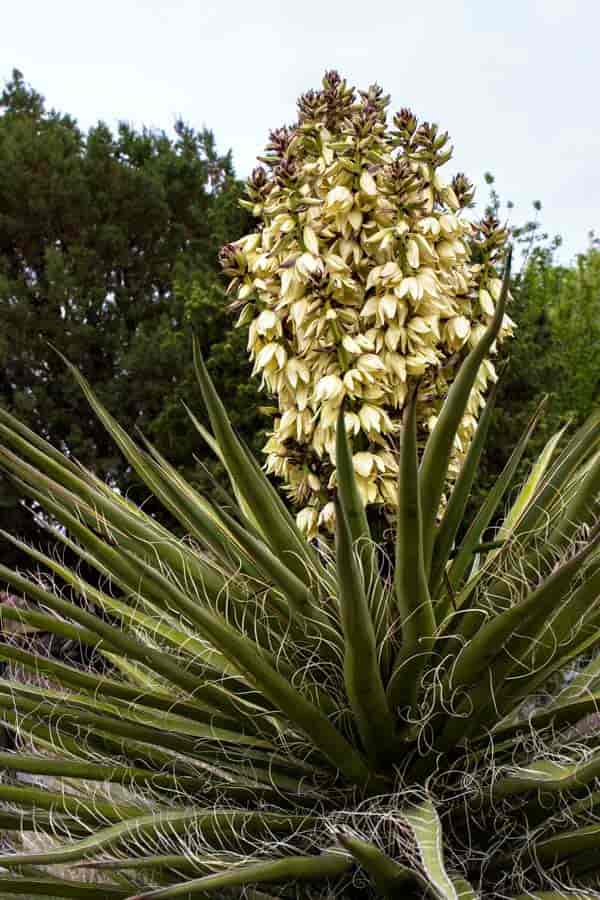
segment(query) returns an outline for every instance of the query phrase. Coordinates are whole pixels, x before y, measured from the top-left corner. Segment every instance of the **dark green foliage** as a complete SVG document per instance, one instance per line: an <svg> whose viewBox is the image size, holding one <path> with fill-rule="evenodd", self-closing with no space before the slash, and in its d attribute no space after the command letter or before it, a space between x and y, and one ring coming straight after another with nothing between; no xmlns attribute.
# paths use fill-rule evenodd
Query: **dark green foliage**
<svg viewBox="0 0 600 900"><path fill-rule="evenodd" d="M206 452L189 427L180 399L190 400L192 331L197 334L220 392L226 397L236 425L250 441L259 429L255 389L249 383L244 334L234 332L217 272L217 252L222 243L247 231L246 214L238 208L239 186L235 180L230 154L218 155L211 132L198 132L177 121L174 137L121 124L114 135L102 122L84 133L70 116L48 109L43 99L16 70L0 98L0 358L3 377L0 387L0 404L125 491L138 488L83 402L51 345L64 349L95 385L100 396L120 411L121 420L130 432L139 425L192 481L203 476L192 455ZM4 479L0 485L0 524L32 536L32 524L19 508L15 494Z"/></svg>
<svg viewBox="0 0 600 900"><path fill-rule="evenodd" d="M535 411L542 395L550 393L550 400L522 463L517 480L522 477L549 437L561 426L570 422L573 428L580 426L600 402L600 381L598 375L598 347L600 343L600 250L592 235L588 251L579 254L574 262L566 265L557 263L556 252L561 243L560 237L551 238L543 229L539 219L541 204L533 203L534 217L529 221L512 229L516 249L515 262L518 269L513 279L510 315L518 323L514 338L501 348L500 358L507 358L509 362L499 388L486 451L480 473L478 493L481 499L493 484ZM487 212L503 219L507 216L489 174L486 179L491 186L490 201Z"/></svg>

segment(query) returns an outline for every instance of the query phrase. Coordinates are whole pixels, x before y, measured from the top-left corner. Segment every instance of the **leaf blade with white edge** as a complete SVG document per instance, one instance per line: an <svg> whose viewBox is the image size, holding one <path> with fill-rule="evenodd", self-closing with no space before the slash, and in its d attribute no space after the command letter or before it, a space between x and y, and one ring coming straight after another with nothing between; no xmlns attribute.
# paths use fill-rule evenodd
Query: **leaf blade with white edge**
<svg viewBox="0 0 600 900"><path fill-rule="evenodd" d="M446 870L444 862L442 829L440 820L433 803L428 799L402 811L402 818L411 828L419 852L424 873L430 888L439 900L458 900L458 890Z"/></svg>
<svg viewBox="0 0 600 900"><path fill-rule="evenodd" d="M455 589L460 583L473 558L473 551L480 543L483 535L505 494L512 482L518 466L540 417L545 401L539 405L497 479L468 529L448 572L448 579Z"/></svg>

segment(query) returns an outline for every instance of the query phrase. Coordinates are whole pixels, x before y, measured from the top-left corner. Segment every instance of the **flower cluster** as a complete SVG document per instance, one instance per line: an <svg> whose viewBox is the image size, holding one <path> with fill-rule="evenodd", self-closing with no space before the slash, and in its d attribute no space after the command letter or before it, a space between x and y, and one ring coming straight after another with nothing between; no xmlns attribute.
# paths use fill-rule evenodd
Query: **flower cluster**
<svg viewBox="0 0 600 900"><path fill-rule="evenodd" d="M298 123L272 132L264 155L248 181L245 204L259 221L256 231L221 249L221 262L241 312L237 323L249 325L249 351L265 388L277 398L277 411L266 447L268 471L282 477L297 508L299 525L310 535L333 525L334 511L336 425L340 406L344 402L346 430L353 436L354 466L364 503L394 508L396 501L398 432L401 427L401 412L411 381L419 380L419 419L425 431L434 427L438 410L466 351L477 342L494 311L501 287L498 269L508 234L493 218L474 226L461 213L473 202L473 186L463 174L446 183L438 170L452 156L447 134L403 109L387 124L388 99L377 85L357 94L336 72L328 72L321 89L300 97ZM456 474L474 432L487 385L496 375L489 359L481 369L455 444L451 473ZM513 323L506 317L500 336L510 331Z"/></svg>

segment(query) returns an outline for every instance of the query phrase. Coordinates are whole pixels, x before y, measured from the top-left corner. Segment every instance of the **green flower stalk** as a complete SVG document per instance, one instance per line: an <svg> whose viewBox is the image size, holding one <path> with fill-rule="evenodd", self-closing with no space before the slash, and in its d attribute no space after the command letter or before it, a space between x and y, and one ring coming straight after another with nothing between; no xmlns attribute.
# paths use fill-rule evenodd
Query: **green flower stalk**
<svg viewBox="0 0 600 900"><path fill-rule="evenodd" d="M239 324L249 324L249 346L255 372L277 400L277 412L266 448L268 471L282 477L299 512L296 521L312 538L320 527L334 530L336 422L343 402L345 427L356 446L353 462L363 504L380 504L392 512L397 505L398 443L403 409L411 383L419 382L418 418L426 433L434 427L439 407L466 353L477 344L493 315L502 285L498 273L508 234L493 220L476 227L462 214L473 198L472 186L463 174L445 182L440 170L452 155L447 134L403 109L387 124L388 99L377 85L357 94L334 71L326 73L321 91L307 93L299 99L297 124L272 132L261 167L255 169L247 184L247 206L258 219L257 230L222 249L221 261L240 310ZM489 357L483 360L455 439L449 478L457 475L473 436L486 389L497 377ZM510 333L513 322L505 315L498 337Z"/></svg>

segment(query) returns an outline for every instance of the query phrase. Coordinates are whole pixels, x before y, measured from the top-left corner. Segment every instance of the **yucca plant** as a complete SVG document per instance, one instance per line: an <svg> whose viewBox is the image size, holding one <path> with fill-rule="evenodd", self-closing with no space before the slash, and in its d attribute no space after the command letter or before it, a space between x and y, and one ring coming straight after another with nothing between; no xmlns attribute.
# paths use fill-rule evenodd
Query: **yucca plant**
<svg viewBox="0 0 600 900"><path fill-rule="evenodd" d="M1 580L28 603L1 608L3 622L19 622L19 634L5 632L0 652L15 677L0 680L1 719L14 734L14 750L0 752L0 818L10 850L0 857L0 894L70 898L330 898L408 897L465 898L600 896L600 756L596 715L600 704L600 525L600 420L597 415L570 438L555 435L518 491L513 480L535 422L531 424L472 522L462 522L495 403L493 388L461 466L449 480L457 440L479 372L503 324L509 281L508 261L496 305L471 349L465 346L430 434L424 439L418 408L425 402L418 374L408 380L399 427L393 540L379 546L372 536L345 418L353 397L341 397L335 430L334 541L309 541L261 468L235 434L198 352L195 365L211 428L191 420L222 461L232 485L219 508L193 489L148 441L126 434L75 368L72 373L127 460L186 535L183 539L6 413L0 410L0 464L20 487L60 548L48 555L5 534L36 563L31 576L0 568ZM85 667L40 650L38 630L91 650L105 665ZM64 564L65 553L81 567Z"/></svg>

